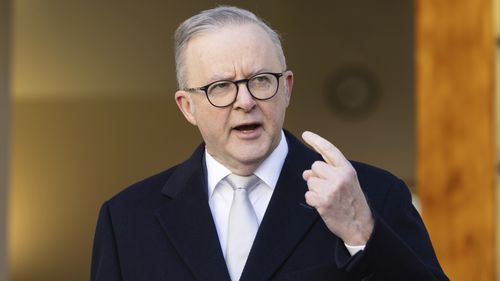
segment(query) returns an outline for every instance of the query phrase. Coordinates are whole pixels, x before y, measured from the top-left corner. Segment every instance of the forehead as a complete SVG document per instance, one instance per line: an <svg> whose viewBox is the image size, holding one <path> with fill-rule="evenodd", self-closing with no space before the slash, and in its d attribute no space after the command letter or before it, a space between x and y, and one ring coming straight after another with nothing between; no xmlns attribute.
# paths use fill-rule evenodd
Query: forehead
<svg viewBox="0 0 500 281"><path fill-rule="evenodd" d="M191 39L187 46L185 56L187 78L189 83L194 83L209 82L216 79L233 79L240 76L247 76L262 71L282 71L280 62L276 47L269 36L262 28L255 24L241 24L239 25L231 25L209 31Z"/></svg>

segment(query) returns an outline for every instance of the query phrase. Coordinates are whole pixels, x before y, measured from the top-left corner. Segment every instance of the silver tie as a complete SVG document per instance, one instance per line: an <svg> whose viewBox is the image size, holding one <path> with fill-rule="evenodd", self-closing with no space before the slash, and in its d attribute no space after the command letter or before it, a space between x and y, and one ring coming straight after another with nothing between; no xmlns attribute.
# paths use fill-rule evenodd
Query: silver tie
<svg viewBox="0 0 500 281"><path fill-rule="evenodd" d="M258 229L258 221L254 210L248 196L248 191L255 186L259 182L259 178L254 175L246 177L242 177L231 173L226 179L234 190L232 204L230 209L228 227L227 251L226 260L229 273L232 281L238 281L241 275Z"/></svg>

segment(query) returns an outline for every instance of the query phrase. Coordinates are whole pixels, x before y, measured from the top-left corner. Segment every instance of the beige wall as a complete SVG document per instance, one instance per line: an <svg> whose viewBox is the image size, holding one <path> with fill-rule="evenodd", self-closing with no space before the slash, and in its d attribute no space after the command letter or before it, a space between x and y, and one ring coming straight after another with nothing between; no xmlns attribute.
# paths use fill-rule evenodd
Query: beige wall
<svg viewBox="0 0 500 281"><path fill-rule="evenodd" d="M5 0L0 0L0 281L6 281L7 279L7 222L8 186L8 160L9 120L10 105L9 86L9 47L10 39L9 34L10 22L9 11L10 13L9 1Z"/></svg>
<svg viewBox="0 0 500 281"><path fill-rule="evenodd" d="M175 88L172 37L176 25L183 19L199 10L213 6L213 1L200 1L181 6L175 1L121 1L119 5L96 1L15 1L14 6L12 141L10 223L11 281L29 281L88 280L92 235L99 206L105 200L129 184L168 167L186 158L200 141L196 129L183 120L172 99ZM251 4L241 1L224 2L240 5L256 11L282 33L289 66L295 73L296 83L285 126L297 134L306 129L317 131L336 143L348 157L382 166L409 181L413 180L414 168L412 22L412 1L356 1L255 1ZM342 119L333 112L327 102L327 85L333 72L353 64L372 71L380 86L381 98L379 106L365 119L355 121Z"/></svg>
<svg viewBox="0 0 500 281"><path fill-rule="evenodd" d="M91 244L98 208L102 202L124 187L146 176L157 172L185 158L198 142L195 130L186 125L176 113L170 98L152 98L148 99L30 102L15 102L13 108L12 180L11 213L11 260L12 280L60 281L67 280L88 280Z"/></svg>
<svg viewBox="0 0 500 281"><path fill-rule="evenodd" d="M242 1L227 1L256 11L282 33L289 67L296 73L295 91L289 113L287 126L298 131L306 129L319 130L342 148L349 157L382 165L406 179L412 179L414 167L413 83L413 14L412 1L374 1L364 0L342 1L261 1L249 3ZM44 101L51 99L121 98L128 96L155 97L174 94L175 88L172 38L176 25L182 20L200 10L214 5L213 1L190 1L177 6L175 1L121 1L120 5L106 4L101 1L65 1L61 0L37 1L23 0L14 2L13 92L16 100L33 100ZM326 98L332 89L327 87L333 73L353 64L371 72L380 86L381 103L368 118L356 121L345 120L336 116ZM400 160L402 155L409 160L402 164Z"/></svg>

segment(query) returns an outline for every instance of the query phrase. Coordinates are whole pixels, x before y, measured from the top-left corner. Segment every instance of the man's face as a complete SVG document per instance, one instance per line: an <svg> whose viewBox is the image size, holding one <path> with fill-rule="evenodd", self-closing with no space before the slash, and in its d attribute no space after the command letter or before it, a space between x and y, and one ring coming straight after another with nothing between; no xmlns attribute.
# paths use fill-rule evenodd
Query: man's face
<svg viewBox="0 0 500 281"><path fill-rule="evenodd" d="M235 173L243 175L252 173L263 160L270 154L280 141L281 131L293 84L293 75L291 71L287 71L279 80L279 88L277 94L271 99L262 101L253 99L244 83L239 84L239 89L236 101L228 107L218 108L210 104L203 91L192 93L181 91L176 92L176 102L188 121L197 126L206 144L207 151L216 159ZM268 35L261 28L254 24L228 26L196 37L188 43L185 54L185 63L187 86L192 87L199 87L218 80L236 80L248 78L262 72L281 72L285 70L279 60L276 49Z"/></svg>

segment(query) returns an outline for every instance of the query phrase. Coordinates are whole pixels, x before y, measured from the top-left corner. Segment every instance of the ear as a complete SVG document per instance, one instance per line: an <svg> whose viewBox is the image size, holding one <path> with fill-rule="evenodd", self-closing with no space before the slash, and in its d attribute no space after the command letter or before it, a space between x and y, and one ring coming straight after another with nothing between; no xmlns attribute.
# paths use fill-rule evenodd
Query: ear
<svg viewBox="0 0 500 281"><path fill-rule="evenodd" d="M294 76L292 71L291 70L287 70L284 75L285 85L285 94L287 107L289 105L292 92L294 83Z"/></svg>
<svg viewBox="0 0 500 281"><path fill-rule="evenodd" d="M190 93L182 90L180 90L175 93L175 100L178 107L183 114L187 121L196 126L197 124L196 119L193 113L194 111L194 105L192 100L190 96L189 97Z"/></svg>

